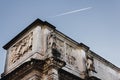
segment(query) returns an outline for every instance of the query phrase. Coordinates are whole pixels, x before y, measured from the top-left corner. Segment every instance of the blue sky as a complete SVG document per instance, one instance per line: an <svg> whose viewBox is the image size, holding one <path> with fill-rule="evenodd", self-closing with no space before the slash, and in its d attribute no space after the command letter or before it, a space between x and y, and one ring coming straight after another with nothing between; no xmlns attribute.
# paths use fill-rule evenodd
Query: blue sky
<svg viewBox="0 0 120 80"><path fill-rule="evenodd" d="M56 26L57 29L78 42L81 42L85 44L90 47L90 49L104 58L116 65L120 67L120 36L119 38L120 30L120 0L33 0L0 0L0 56L0 72L1 74L4 70L6 51L1 47L4 45L14 37L21 31L30 24L36 19L39 18L44 21L45 20ZM81 9L87 8L90 7L90 9L85 10L69 14L58 16L56 16L64 13L73 11Z"/></svg>

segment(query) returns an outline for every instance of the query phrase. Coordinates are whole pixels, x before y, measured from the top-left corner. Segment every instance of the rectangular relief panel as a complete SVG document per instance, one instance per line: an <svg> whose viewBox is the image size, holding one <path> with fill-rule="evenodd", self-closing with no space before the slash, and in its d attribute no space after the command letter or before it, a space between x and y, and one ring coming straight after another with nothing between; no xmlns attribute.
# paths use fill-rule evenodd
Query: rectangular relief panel
<svg viewBox="0 0 120 80"><path fill-rule="evenodd" d="M21 40L14 45L10 48L10 52L9 55L10 53L9 61L9 65L12 65L13 64L22 57L25 56L23 55L31 51L32 51L32 45L33 37L33 33L31 32L30 34L26 36Z"/></svg>
<svg viewBox="0 0 120 80"><path fill-rule="evenodd" d="M8 49L8 55L7 59L6 70L5 70L8 74L8 71L12 71L13 67L14 69L16 65L17 68L17 65L25 61L25 60L32 51L33 45L33 32L30 32L27 34L14 44Z"/></svg>

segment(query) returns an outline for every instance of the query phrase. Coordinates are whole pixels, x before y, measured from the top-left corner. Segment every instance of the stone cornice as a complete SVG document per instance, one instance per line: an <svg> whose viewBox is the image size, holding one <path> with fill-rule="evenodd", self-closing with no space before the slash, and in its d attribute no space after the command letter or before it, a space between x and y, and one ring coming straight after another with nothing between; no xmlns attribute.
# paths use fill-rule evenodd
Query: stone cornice
<svg viewBox="0 0 120 80"><path fill-rule="evenodd" d="M82 43L80 43L79 46L80 46L87 52L89 49L89 47Z"/></svg>
<svg viewBox="0 0 120 80"><path fill-rule="evenodd" d="M58 71L59 73L60 80L85 80L73 74L66 71L62 69L61 69Z"/></svg>
<svg viewBox="0 0 120 80"><path fill-rule="evenodd" d="M26 62L17 68L15 70L11 72L6 75L4 73L1 75L1 79L0 80L9 80L11 78L12 79L17 78L24 75L25 74L31 70L36 69L34 70L38 69L37 70L42 72L43 70L44 61L43 60L31 59L31 61Z"/></svg>
<svg viewBox="0 0 120 80"><path fill-rule="evenodd" d="M89 77L87 80L102 80L94 76Z"/></svg>

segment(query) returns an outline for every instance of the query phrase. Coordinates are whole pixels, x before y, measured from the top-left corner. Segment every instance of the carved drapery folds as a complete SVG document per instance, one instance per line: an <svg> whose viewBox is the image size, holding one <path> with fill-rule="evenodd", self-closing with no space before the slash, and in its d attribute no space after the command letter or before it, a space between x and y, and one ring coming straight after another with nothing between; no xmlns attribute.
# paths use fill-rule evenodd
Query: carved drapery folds
<svg viewBox="0 0 120 80"><path fill-rule="evenodd" d="M33 37L33 32L31 32L28 36L24 37L21 41L17 42L16 44L11 47L10 52L10 62L11 64L14 63L19 59L20 59L20 57L24 55L26 53L32 51L32 47Z"/></svg>

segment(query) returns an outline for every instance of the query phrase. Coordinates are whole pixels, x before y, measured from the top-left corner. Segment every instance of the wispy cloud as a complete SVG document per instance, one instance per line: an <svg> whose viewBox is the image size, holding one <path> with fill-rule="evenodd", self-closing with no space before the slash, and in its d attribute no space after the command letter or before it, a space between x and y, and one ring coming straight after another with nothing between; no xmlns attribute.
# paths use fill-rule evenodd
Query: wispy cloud
<svg viewBox="0 0 120 80"><path fill-rule="evenodd" d="M70 14L79 12L91 9L93 7L86 7L88 8L84 8L80 9L67 12L56 15L51 17L52 18L62 16Z"/></svg>

